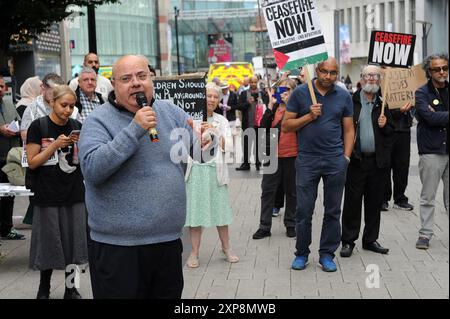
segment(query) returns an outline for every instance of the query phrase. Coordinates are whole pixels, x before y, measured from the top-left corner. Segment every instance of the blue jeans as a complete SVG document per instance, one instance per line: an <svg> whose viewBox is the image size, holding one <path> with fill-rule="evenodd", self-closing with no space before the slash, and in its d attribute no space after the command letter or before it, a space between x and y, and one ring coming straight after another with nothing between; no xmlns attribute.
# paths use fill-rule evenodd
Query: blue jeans
<svg viewBox="0 0 450 319"><path fill-rule="evenodd" d="M308 256L310 252L309 247L311 243L312 231L312 216L314 211L318 187L321 178L323 179L324 195L324 215L321 234L319 253L320 257L328 255L334 259L334 253L339 246L341 237L341 228L340 221L342 197L346 179L347 161L343 155L327 157L311 157L299 155L296 161L296 179L297 195L296 228L297 237L296 244L296 256Z"/></svg>

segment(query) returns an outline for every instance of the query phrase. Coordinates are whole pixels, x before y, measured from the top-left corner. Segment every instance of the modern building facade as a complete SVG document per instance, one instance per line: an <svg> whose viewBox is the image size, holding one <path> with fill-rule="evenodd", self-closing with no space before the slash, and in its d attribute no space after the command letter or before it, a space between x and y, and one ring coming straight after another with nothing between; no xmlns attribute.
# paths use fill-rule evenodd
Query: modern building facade
<svg viewBox="0 0 450 319"><path fill-rule="evenodd" d="M394 0L390 1L370 0L353 1L349 0L339 0L334 2L337 14L334 24L339 25L345 24L349 26L350 36L350 44L351 64L342 64L341 69L341 75L350 75L351 79L359 79L361 65L367 64L370 36L372 30L382 30L402 33L417 34L414 56L414 64L422 63L424 57L434 52L448 52L448 36L444 30L448 30L448 0Z"/></svg>
<svg viewBox="0 0 450 319"><path fill-rule="evenodd" d="M102 5L95 10L96 22L97 52L100 58L101 65L112 65L120 56L131 53L145 55L155 65L159 68L157 64L159 60L159 36L158 29L159 25L158 16L158 1L150 0L122 0L120 4ZM79 10L85 15L75 18L69 25L69 36L72 47L71 53L73 66L81 65L85 54L89 52L88 29L86 7Z"/></svg>
<svg viewBox="0 0 450 319"><path fill-rule="evenodd" d="M176 74L179 63L182 72L206 71L211 61L208 56L210 48L210 38L222 34L231 39L231 60L236 61L252 61L253 56L271 56L270 40L258 17L258 0L122 0L121 4L105 5L96 9L97 38L97 46L102 65L112 65L117 58L125 54L132 53L146 55L161 74ZM448 52L448 38L439 31L448 29L448 0L363 0L359 1L345 0L316 0L317 7L329 55L339 57L339 25L349 25L351 63L341 65L342 76L350 75L351 79L359 78L360 67L367 62L370 36L371 31L376 29L416 34L415 63L420 63L426 53L437 52ZM70 23L69 38L73 47L71 51L72 65L81 65L84 54L88 52L87 16L83 16ZM177 53L177 39L179 44ZM175 15L175 6L178 10Z"/></svg>

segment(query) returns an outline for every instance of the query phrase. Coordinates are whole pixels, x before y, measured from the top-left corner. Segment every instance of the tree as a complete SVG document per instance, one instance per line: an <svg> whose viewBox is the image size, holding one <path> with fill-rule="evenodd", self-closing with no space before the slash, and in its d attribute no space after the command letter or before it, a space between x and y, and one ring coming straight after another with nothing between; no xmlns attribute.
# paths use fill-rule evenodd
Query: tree
<svg viewBox="0 0 450 319"><path fill-rule="evenodd" d="M69 5L81 6L86 6L90 5L97 6L110 3L120 3L120 0L5 0L1 0L0 5L0 69L6 65L6 57L10 44L15 44L26 43L40 34L48 31L51 26L55 23L63 20L74 12L67 9Z"/></svg>

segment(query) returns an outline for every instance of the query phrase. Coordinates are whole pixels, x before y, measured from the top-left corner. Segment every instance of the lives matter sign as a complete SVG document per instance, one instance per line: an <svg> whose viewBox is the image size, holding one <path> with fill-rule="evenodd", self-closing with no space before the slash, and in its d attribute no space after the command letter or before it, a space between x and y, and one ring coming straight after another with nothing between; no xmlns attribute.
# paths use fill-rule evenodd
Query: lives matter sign
<svg viewBox="0 0 450 319"><path fill-rule="evenodd" d="M269 34L276 61L279 68L285 71L292 70L305 65L317 63L326 60L328 57L324 36L320 24L316 3L314 0L267 0L262 2L262 9Z"/></svg>
<svg viewBox="0 0 450 319"><path fill-rule="evenodd" d="M377 64L381 66L386 66L400 68L406 68L412 66L413 64L414 49L416 40L416 36L412 34L395 33L382 31L372 31L370 45L368 61L369 64Z"/></svg>
<svg viewBox="0 0 450 319"><path fill-rule="evenodd" d="M160 77L154 78L155 99L164 100L168 100L181 108L191 116L193 120L203 120L203 114L206 108L206 92L205 73L198 73L192 75L182 76Z"/></svg>
<svg viewBox="0 0 450 319"><path fill-rule="evenodd" d="M386 79L387 81L385 99L390 109L401 108L408 102L415 106L415 92L418 88L427 83L426 75L421 65L415 65L409 69L401 68L389 68L382 70L383 78L382 83L382 87L384 87Z"/></svg>

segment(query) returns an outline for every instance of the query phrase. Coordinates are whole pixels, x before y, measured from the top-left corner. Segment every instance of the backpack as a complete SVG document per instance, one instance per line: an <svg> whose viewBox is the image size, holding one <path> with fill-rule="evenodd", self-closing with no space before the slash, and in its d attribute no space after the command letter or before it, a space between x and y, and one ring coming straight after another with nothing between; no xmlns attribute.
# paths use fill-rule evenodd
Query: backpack
<svg viewBox="0 0 450 319"><path fill-rule="evenodd" d="M21 162L23 149L22 147L14 147L10 149L7 155L6 161L6 165L2 167L2 171L7 175L8 180L11 185L18 186L25 186L25 169L21 166Z"/></svg>
<svg viewBox="0 0 450 319"><path fill-rule="evenodd" d="M26 168L25 173L25 179L24 184L26 188L31 190L32 192L33 190L33 186L34 180L36 177L36 170L33 170L29 168ZM48 125L47 116L45 116L38 119L39 123L40 130L42 134L44 137L48 136L48 130L49 126ZM76 129L75 123L73 122L77 121L69 117L69 121L71 129Z"/></svg>

